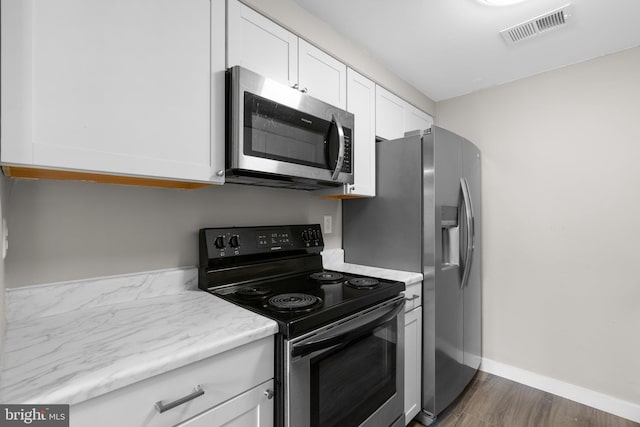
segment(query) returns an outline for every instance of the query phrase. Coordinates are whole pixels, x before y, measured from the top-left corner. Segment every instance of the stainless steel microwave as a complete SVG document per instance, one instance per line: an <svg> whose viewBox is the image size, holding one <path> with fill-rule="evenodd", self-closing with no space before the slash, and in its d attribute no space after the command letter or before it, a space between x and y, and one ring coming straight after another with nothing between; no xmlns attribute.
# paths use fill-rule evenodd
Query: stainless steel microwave
<svg viewBox="0 0 640 427"><path fill-rule="evenodd" d="M352 141L354 118L352 114L317 99L301 91L262 76L236 65L227 71L227 143L226 182L310 190L353 183L353 146Z"/></svg>

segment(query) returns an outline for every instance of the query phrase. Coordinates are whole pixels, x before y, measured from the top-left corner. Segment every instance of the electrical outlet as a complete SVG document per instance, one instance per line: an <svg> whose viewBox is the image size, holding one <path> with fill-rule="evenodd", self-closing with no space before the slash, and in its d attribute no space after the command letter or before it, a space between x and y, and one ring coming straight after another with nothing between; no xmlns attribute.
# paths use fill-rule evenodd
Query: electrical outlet
<svg viewBox="0 0 640 427"><path fill-rule="evenodd" d="M332 216L324 216L324 234L331 234L332 232Z"/></svg>

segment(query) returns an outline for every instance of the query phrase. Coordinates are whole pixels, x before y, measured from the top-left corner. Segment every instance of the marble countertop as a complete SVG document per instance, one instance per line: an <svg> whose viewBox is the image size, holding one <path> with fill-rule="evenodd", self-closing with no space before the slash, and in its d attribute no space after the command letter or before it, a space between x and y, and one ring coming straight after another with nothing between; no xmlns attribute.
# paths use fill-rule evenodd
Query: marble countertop
<svg viewBox="0 0 640 427"><path fill-rule="evenodd" d="M2 370L0 376L0 402L21 403L74 404L265 337L277 333L277 324L271 320L248 311L195 288L197 270L193 268L101 279L102 283L76 282L7 290L7 327L4 344Z"/></svg>
<svg viewBox="0 0 640 427"><path fill-rule="evenodd" d="M422 282L424 277L422 273L402 271L375 267L348 263L344 263L344 252L342 249L326 250L322 253L323 259L323 266L325 269L370 276L384 279L395 280L404 282L406 286Z"/></svg>
<svg viewBox="0 0 640 427"><path fill-rule="evenodd" d="M194 267L11 289L6 292L7 323L0 376L0 402L20 403L75 404L179 367L198 361L276 333L277 323L197 289L197 271ZM323 252L324 268L340 271L402 281L408 286L423 281L423 274L344 263L344 252L340 249Z"/></svg>

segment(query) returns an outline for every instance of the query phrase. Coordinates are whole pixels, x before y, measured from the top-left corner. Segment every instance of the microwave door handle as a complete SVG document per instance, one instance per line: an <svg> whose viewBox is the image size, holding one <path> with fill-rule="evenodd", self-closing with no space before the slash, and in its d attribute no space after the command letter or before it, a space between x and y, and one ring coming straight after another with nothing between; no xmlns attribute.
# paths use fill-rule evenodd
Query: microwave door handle
<svg viewBox="0 0 640 427"><path fill-rule="evenodd" d="M390 321L396 317L400 311L404 309L404 298L395 303L396 307L392 311L350 331L307 343L293 346L292 351L292 357L305 356L320 350L327 349L339 345L343 345L369 332L377 327Z"/></svg>
<svg viewBox="0 0 640 427"><path fill-rule="evenodd" d="M344 131L342 126L334 114L332 114L332 122L335 123L337 129L339 142L339 148L337 160L335 169L333 172L331 179L335 181L338 177L343 165L344 159L345 142L344 135Z"/></svg>

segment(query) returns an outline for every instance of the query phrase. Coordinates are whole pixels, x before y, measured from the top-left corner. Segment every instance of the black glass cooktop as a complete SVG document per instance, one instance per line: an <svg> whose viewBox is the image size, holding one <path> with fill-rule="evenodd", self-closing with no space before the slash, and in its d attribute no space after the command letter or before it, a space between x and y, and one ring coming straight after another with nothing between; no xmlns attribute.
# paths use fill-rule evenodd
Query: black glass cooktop
<svg viewBox="0 0 640 427"><path fill-rule="evenodd" d="M301 335L323 325L328 324L400 294L405 288L405 283L357 275L324 270L319 270L292 275L287 277L255 282L249 284L210 289L210 292L236 304L277 321L281 332L285 337L290 338Z"/></svg>

